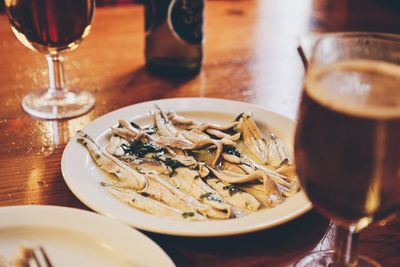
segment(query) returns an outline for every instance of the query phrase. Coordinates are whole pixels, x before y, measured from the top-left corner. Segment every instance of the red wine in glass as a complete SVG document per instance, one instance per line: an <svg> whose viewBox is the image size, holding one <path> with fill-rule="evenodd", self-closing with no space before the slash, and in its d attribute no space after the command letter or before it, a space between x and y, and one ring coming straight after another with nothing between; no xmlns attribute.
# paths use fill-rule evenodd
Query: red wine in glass
<svg viewBox="0 0 400 267"><path fill-rule="evenodd" d="M49 65L50 86L47 90L38 92L31 93L24 97L22 104L25 111L37 117L47 119L57 119L77 116L85 113L93 107L95 100L91 93L84 91L76 92L68 90L64 85L63 67L62 66L63 58L62 54L68 51L75 49L82 40L89 34L95 5L93 0L5 0L7 14L13 31L17 38L26 46L35 51L45 54Z"/></svg>

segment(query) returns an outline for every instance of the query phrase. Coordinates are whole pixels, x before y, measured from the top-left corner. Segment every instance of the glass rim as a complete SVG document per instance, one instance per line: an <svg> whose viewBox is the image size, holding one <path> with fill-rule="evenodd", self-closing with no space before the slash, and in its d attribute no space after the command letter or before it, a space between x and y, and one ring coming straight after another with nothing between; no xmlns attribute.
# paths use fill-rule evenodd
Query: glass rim
<svg viewBox="0 0 400 267"><path fill-rule="evenodd" d="M348 39L367 38L371 40L380 40L383 42L388 42L394 44L398 44L400 47L400 34L380 32L366 32L356 31L352 32L351 31L347 32L332 32L322 33L322 36L316 38L316 40L312 46L308 61L308 65L311 65L315 60L315 56L320 46L322 46L322 43L326 42L330 40L337 40L341 39L344 40Z"/></svg>
<svg viewBox="0 0 400 267"><path fill-rule="evenodd" d="M379 40L392 42L400 44L400 34L391 33L377 32L364 32L357 31L353 32L337 32L323 33L323 35L316 40L312 48L312 51L310 59L314 57L315 54L317 49L321 44L327 40L340 39L351 39L362 38L379 39Z"/></svg>
<svg viewBox="0 0 400 267"><path fill-rule="evenodd" d="M320 37L317 40L314 45L314 49L321 42L327 39L350 38L369 38L380 39L389 41L400 42L400 34L391 33L377 32L333 32L329 33L325 33Z"/></svg>

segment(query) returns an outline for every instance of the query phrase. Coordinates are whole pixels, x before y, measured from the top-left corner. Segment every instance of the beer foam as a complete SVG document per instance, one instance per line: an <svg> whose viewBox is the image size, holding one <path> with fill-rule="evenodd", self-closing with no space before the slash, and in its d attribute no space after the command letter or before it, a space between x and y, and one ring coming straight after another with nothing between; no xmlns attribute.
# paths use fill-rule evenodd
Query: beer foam
<svg viewBox="0 0 400 267"><path fill-rule="evenodd" d="M336 111L362 117L383 119L400 118L400 65L374 60L360 60L352 60L340 61L336 63L322 67L311 67L307 75L305 89L308 95L320 104Z"/></svg>

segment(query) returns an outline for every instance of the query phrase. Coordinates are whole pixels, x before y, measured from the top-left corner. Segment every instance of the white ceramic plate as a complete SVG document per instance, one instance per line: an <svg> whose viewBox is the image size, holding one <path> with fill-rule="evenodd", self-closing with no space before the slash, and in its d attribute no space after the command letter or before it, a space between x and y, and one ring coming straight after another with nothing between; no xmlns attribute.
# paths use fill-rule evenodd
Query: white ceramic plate
<svg viewBox="0 0 400 267"><path fill-rule="evenodd" d="M274 209L265 209L241 218L228 220L199 222L181 221L162 218L139 211L121 202L105 191L99 183L105 178L105 173L96 166L85 147L73 138L66 147L62 157L62 173L67 184L74 194L84 203L96 211L138 228L149 231L166 234L188 236L218 236L245 233L276 226L297 217L310 209L312 205L301 191ZM242 112L252 111L256 120L262 131L267 125L288 144L293 144L295 124L292 120L251 104L227 100L207 98L175 98L146 102L126 107L107 114L95 120L82 130L88 134L103 147L107 144L110 132L110 127L117 125L118 119L123 118L133 120L140 125L151 125L153 121L149 113L156 104L164 110L172 110L182 115L201 121L210 121L220 123L230 121Z"/></svg>
<svg viewBox="0 0 400 267"><path fill-rule="evenodd" d="M71 208L52 206L13 206L0 208L0 254L3 258L12 259L18 255L19 245L40 245L44 247L53 265L59 267L83 266L90 267L107 267L111 266L128 267L143 266L141 267L175 266L173 262L159 246L140 232L121 223L95 213Z"/></svg>

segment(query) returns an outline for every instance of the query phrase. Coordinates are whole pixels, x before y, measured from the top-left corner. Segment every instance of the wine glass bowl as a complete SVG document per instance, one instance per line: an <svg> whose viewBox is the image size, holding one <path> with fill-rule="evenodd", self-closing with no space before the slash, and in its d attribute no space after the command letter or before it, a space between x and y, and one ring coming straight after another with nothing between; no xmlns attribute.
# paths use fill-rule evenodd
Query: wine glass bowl
<svg viewBox="0 0 400 267"><path fill-rule="evenodd" d="M57 119L73 117L81 115L85 113L91 109L95 103L95 99L91 93L87 91L76 91L68 90L64 84L63 59L63 54L78 47L79 43L89 34L95 5L94 0L70 0L66 1L48 0L5 0L7 14L10 22L12 31L20 42L34 51L39 52L45 55L48 63L49 71L49 88L45 90L32 92L25 96L22 101L22 106L26 112L37 117L47 119Z"/></svg>
<svg viewBox="0 0 400 267"><path fill-rule="evenodd" d="M397 54L400 49L400 37L392 35L363 33L341 33L322 38L316 45L307 71L300 109L295 141L295 159L300 182L307 195L317 210L332 220L338 226L338 231L335 251L310 255L299 262L297 266L328 266L329 261L335 266L381 266L377 263L365 257L357 255L357 247L358 233L373 222L384 218L397 210L400 206L400 159L397 154L400 149L400 66Z"/></svg>

